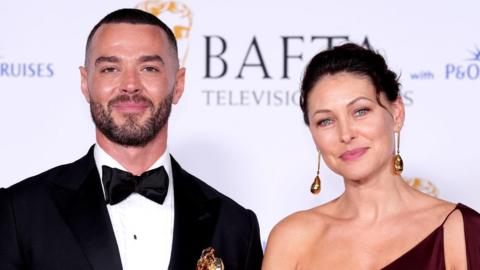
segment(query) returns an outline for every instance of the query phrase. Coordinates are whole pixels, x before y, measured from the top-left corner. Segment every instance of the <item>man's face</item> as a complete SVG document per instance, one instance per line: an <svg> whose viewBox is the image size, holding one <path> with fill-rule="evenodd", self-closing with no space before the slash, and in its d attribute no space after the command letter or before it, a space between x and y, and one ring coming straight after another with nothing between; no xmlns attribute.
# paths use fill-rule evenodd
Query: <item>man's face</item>
<svg viewBox="0 0 480 270"><path fill-rule="evenodd" d="M157 26L141 24L112 23L102 25L93 36L87 56L86 67L81 67L81 85L82 91L90 105L92 117L98 130L110 140L118 144L126 146L143 146L155 138L161 129L166 127L172 103L177 104L183 91L185 69L178 69L178 61L175 51L169 43L166 34Z"/></svg>

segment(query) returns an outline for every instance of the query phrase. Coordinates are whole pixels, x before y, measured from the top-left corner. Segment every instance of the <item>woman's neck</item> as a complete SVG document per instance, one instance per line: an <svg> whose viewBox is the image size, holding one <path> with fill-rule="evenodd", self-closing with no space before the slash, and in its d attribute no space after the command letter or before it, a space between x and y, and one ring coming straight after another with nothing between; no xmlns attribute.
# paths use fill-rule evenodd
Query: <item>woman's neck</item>
<svg viewBox="0 0 480 270"><path fill-rule="evenodd" d="M340 213L346 218L358 219L367 222L375 222L396 214L410 204L415 193L401 177L402 176L394 175L389 171L361 180L351 180L345 179L345 192L338 199L336 204Z"/></svg>

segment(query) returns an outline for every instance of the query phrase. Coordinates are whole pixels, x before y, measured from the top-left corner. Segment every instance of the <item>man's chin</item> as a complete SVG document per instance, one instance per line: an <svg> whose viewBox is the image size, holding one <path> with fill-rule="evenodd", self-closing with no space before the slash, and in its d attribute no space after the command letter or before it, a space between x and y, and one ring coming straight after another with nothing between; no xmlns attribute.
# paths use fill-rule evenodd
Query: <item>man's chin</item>
<svg viewBox="0 0 480 270"><path fill-rule="evenodd" d="M147 110L115 110L113 111L112 112L112 117L138 117L149 114Z"/></svg>
<svg viewBox="0 0 480 270"><path fill-rule="evenodd" d="M152 141L156 134L152 134L138 128L127 127L123 127L118 129L114 131L100 131L107 139L116 144L121 145L125 147L143 147L147 145L151 141Z"/></svg>
<svg viewBox="0 0 480 270"><path fill-rule="evenodd" d="M118 126L132 125L137 126L143 126L149 118L149 117L150 116L145 113L122 113L118 115L112 115L112 119L114 124Z"/></svg>

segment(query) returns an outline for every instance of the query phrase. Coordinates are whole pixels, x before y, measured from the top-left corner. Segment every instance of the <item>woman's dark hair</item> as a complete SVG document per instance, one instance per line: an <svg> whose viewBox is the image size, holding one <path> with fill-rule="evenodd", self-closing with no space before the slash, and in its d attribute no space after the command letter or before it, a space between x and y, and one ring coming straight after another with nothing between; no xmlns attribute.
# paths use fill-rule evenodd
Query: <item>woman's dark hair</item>
<svg viewBox="0 0 480 270"><path fill-rule="evenodd" d="M368 77L371 81L375 88L377 102L383 107L379 99L379 95L383 92L389 101L395 101L399 94L400 84L398 81L398 77L393 71L389 70L384 58L376 52L362 47L352 43L347 43L321 52L314 56L306 68L301 86L300 106L303 112L304 120L307 125L309 124L307 104L310 92L318 81L325 75L332 75L342 72L346 72Z"/></svg>

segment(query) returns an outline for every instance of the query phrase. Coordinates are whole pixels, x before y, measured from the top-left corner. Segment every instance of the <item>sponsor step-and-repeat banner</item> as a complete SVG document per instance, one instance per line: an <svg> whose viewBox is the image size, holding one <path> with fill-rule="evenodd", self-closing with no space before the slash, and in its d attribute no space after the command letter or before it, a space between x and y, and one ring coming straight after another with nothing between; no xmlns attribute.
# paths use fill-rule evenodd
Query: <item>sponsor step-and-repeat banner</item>
<svg viewBox="0 0 480 270"><path fill-rule="evenodd" d="M2 98L0 143L2 176L0 186L8 186L54 166L72 161L83 155L96 140L88 106L80 91L79 67L83 64L86 38L93 25L110 11L125 7L136 7L150 12L165 21L173 30L178 40L180 62L187 70L186 90L179 104L174 106L169 129L169 150L186 169L246 207L255 210L259 220L264 241L274 224L292 212L313 207L334 198L343 192L343 181L322 163L320 170L323 188L319 196L310 195L309 188L316 172L316 150L299 108L299 85L304 67L316 52L350 41L378 50L387 60L392 69L401 75L402 95L406 108L406 122L401 134L401 152L405 163L404 178L413 186L432 195L455 202L462 202L480 211L480 171L476 168L480 159L479 128L476 109L480 98L480 36L478 32L480 2L396 1L284 1L145 1L137 0L105 1L6 1L0 9L1 40L0 45L0 89Z"/></svg>

